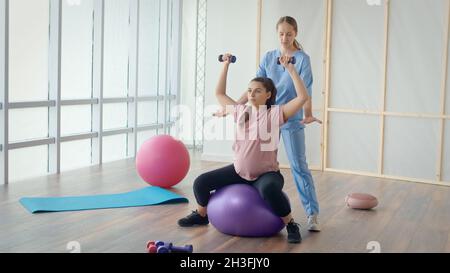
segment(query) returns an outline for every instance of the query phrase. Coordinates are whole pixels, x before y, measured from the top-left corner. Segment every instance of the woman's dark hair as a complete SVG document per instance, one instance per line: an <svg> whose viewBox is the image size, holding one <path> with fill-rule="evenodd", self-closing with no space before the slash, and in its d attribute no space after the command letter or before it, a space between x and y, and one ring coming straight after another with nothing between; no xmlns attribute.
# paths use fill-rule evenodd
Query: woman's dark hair
<svg viewBox="0 0 450 273"><path fill-rule="evenodd" d="M293 27L297 34L298 32L298 28L297 21L292 17L288 16L284 16L279 19L276 26L277 30L279 25L286 22L287 23ZM294 42L294 47L298 50L303 50L303 48L299 42L295 39Z"/></svg>
<svg viewBox="0 0 450 273"><path fill-rule="evenodd" d="M250 82L257 82L262 83L262 84L265 88L267 92L271 92L271 96L266 102L267 109L271 109L269 108L273 105L275 105L276 100L277 90L274 83L270 78L264 77L257 77L251 80L253 81Z"/></svg>

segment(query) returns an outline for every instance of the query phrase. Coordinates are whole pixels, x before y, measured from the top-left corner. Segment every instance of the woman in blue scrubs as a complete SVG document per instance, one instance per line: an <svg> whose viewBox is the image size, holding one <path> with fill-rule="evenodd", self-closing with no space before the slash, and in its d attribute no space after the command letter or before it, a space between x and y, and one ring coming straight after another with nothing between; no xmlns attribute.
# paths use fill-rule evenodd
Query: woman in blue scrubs
<svg viewBox="0 0 450 273"><path fill-rule="evenodd" d="M282 127L281 133L288 158L290 162L292 173L304 208L308 217L308 230L313 231L320 231L320 227L318 222L319 206L315 190L314 182L310 171L307 164L305 153L305 134L304 129L305 125L315 122L321 123L321 121L315 118L312 113L312 100L311 102L313 77L311 68L310 57L305 53L296 39L298 32L298 28L296 20L288 15L279 19L276 26L279 37L280 48L267 52L263 57L257 72L257 77L268 77L272 79L276 85L278 91L276 100L276 104L284 104L293 99L296 95L295 89L293 83L288 74L282 66L277 64L279 56L287 55L295 57L296 61L295 66L298 72L305 84L310 98L307 104Z"/></svg>
<svg viewBox="0 0 450 273"><path fill-rule="evenodd" d="M305 125L315 122L323 123L312 115L312 102L311 102L313 78L311 69L310 58L303 50L296 39L298 32L298 28L296 20L288 15L279 19L276 26L279 37L280 48L267 52L263 57L256 75L259 77L267 77L272 79L276 86L277 91L276 104L279 105L284 104L293 99L296 95L294 85L289 75L282 66L277 63L280 56L286 55L295 57L295 67L307 88L309 100L305 105L303 109L289 119L287 123L281 128L281 132L285 148L287 153L295 183L297 188L304 208L308 217L308 230L313 231L320 231L319 221L318 223L319 206L315 190L314 182L310 171L307 164L305 153L305 135L304 131ZM247 102L247 95L245 92L237 103L244 104ZM224 114L220 112L216 116L221 116Z"/></svg>

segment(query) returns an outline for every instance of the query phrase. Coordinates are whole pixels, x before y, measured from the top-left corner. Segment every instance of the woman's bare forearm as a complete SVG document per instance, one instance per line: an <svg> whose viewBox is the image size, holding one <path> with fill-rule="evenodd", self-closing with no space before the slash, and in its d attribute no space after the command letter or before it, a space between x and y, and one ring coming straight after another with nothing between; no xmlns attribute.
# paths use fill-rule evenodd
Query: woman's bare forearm
<svg viewBox="0 0 450 273"><path fill-rule="evenodd" d="M293 81L294 85L297 95L297 99L299 99L304 105L308 101L309 97L307 93L306 88L302 80L297 72L294 68L290 68L289 70L288 68L288 73L289 73Z"/></svg>
<svg viewBox="0 0 450 273"><path fill-rule="evenodd" d="M219 96L226 95L226 83L228 71L229 66L228 64L224 64L224 66L220 74L218 84L217 82L216 91L216 96Z"/></svg>
<svg viewBox="0 0 450 273"><path fill-rule="evenodd" d="M248 101L247 91L245 91L242 95L237 102L237 103L243 105L241 104L246 104Z"/></svg>

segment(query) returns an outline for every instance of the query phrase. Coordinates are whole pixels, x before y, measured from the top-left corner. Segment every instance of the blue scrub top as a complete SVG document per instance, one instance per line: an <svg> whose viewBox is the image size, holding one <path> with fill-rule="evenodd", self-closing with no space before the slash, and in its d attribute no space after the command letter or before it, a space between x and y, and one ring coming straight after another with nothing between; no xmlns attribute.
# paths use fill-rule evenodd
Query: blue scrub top
<svg viewBox="0 0 450 273"><path fill-rule="evenodd" d="M264 55L260 63L257 73L257 77L267 77L272 79L277 89L276 105L280 105L285 104L297 96L293 82L290 76L283 66L276 63L281 54L281 50L277 49L268 52ZM307 89L309 96L312 96L312 88L313 78L311 69L310 58L303 50L297 50L294 54L296 61L295 66ZM285 125L283 125L282 129L304 128L305 126L300 123L303 118L303 108L292 117L291 117Z"/></svg>

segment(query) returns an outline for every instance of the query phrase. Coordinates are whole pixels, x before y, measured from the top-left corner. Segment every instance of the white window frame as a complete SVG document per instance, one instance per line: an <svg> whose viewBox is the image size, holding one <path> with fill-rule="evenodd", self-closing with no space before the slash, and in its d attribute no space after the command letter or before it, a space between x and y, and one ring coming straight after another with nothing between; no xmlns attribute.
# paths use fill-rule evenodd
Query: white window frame
<svg viewBox="0 0 450 273"><path fill-rule="evenodd" d="M139 20L140 0L130 0L130 28L129 71L128 96L117 98L103 98L104 56L105 0L94 0L93 45L93 85L91 98L71 100L61 100L61 36L63 15L62 10L62 0L50 0L49 73L49 100L45 101L15 102L10 103L8 99L9 77L8 73L9 65L8 55L9 31L9 0L0 0L0 18L5 19L0 21L0 82L4 83L0 88L0 163L1 179L0 184L8 184L8 154L9 150L45 145L49 145L48 174L61 173L61 143L86 139L92 139L92 154L91 161L93 165L102 164L102 140L104 136L127 134L127 157L135 157L137 149L137 133L141 131L155 130L167 135L174 124L170 119L169 105L171 101L179 101L180 74L181 68L170 71L167 64L169 59L171 66L181 67L181 21L182 11L181 0L160 1L161 18L165 18L160 25L160 29L159 72L158 96L138 96L139 40ZM8 109L38 108L36 107L49 107L49 137L10 143L8 139ZM68 135L61 135L61 106L92 105L92 131ZM127 127L108 130L103 130L103 105L108 103L127 103L128 108L127 119ZM138 102L156 101L158 106L164 108L164 114L161 118L158 111L157 123L138 126Z"/></svg>

